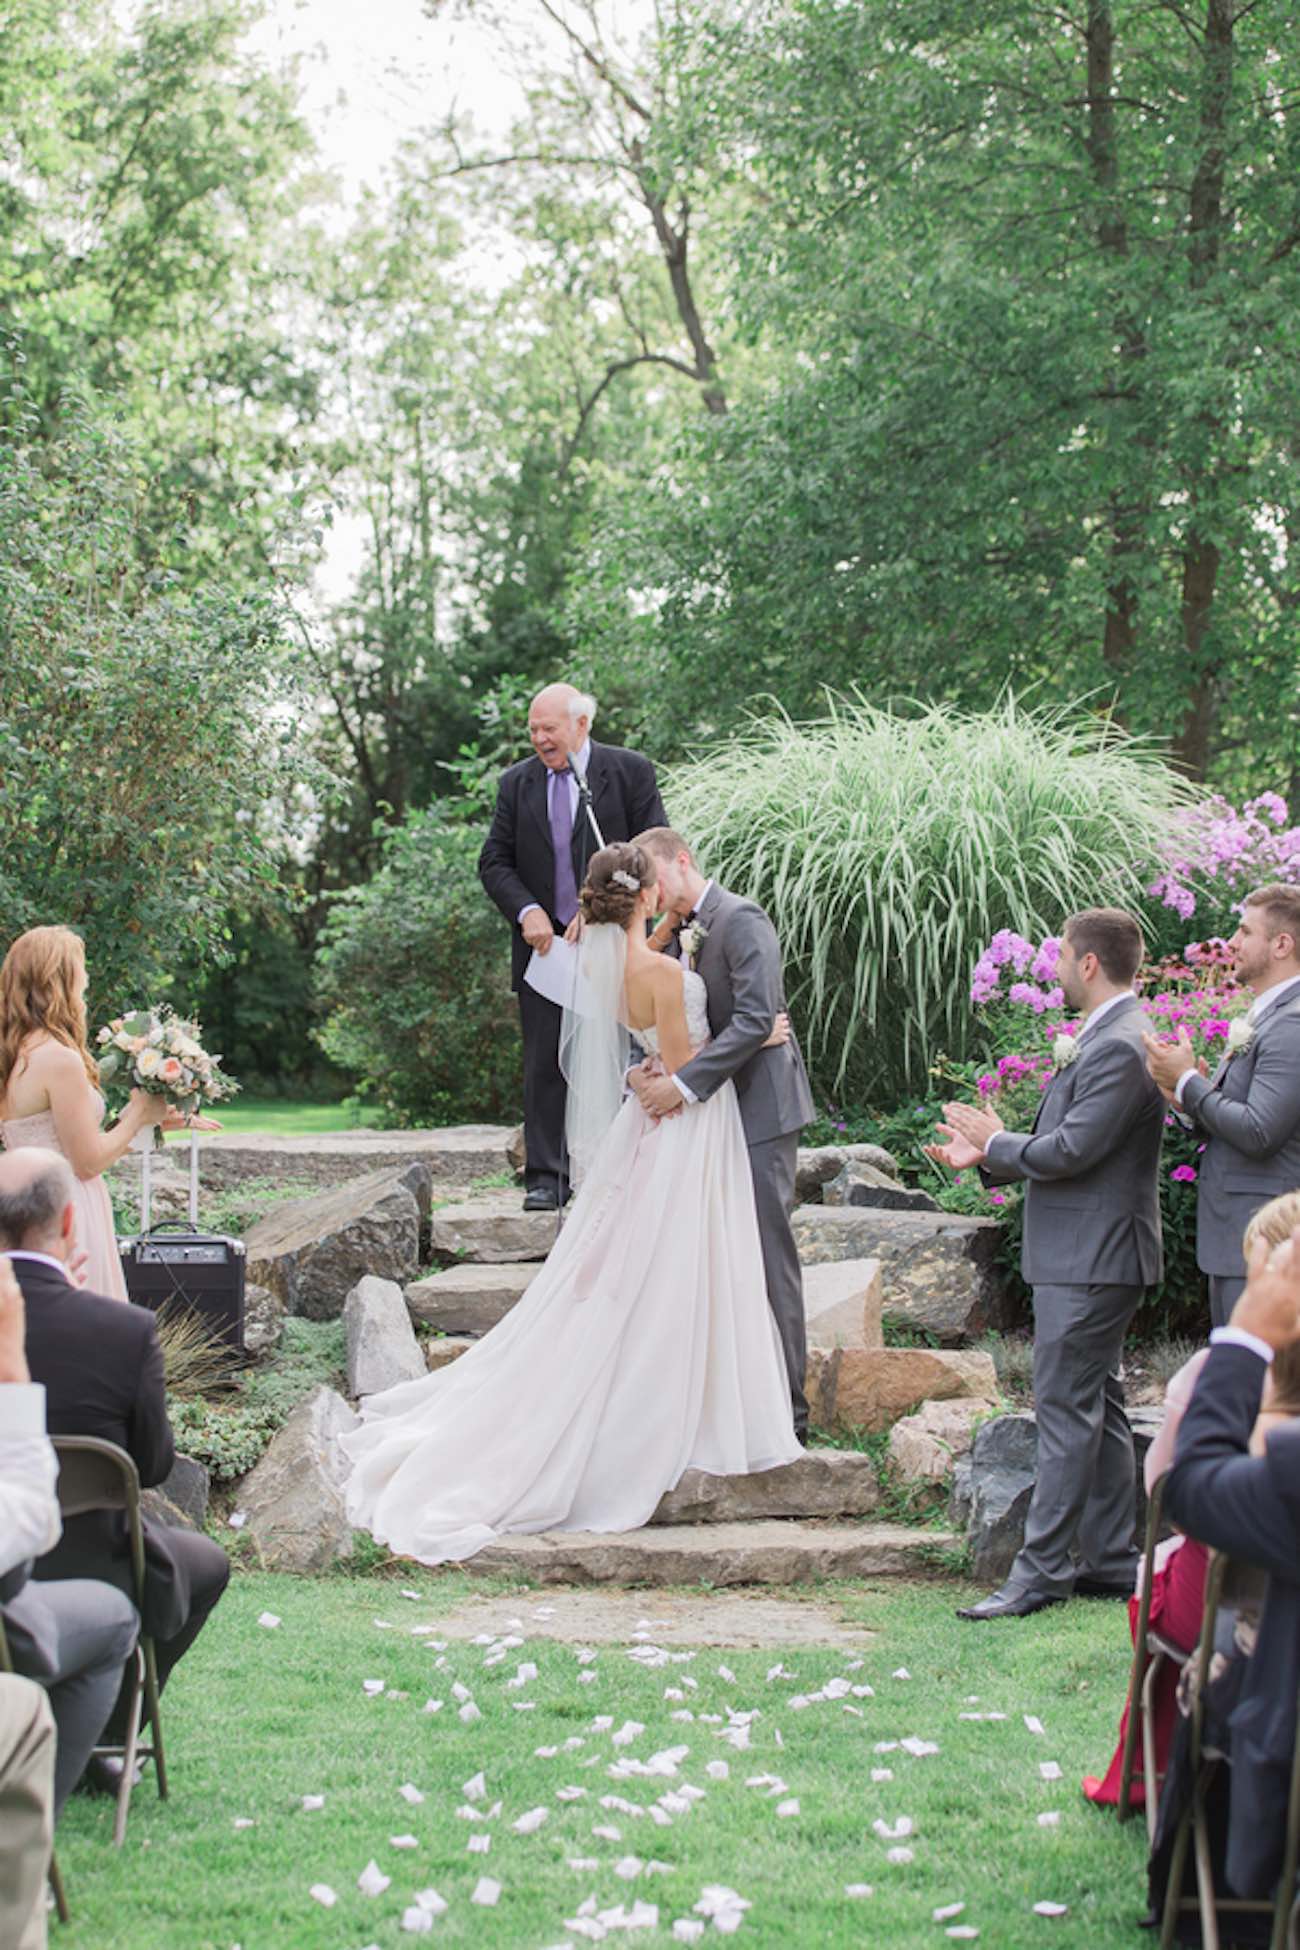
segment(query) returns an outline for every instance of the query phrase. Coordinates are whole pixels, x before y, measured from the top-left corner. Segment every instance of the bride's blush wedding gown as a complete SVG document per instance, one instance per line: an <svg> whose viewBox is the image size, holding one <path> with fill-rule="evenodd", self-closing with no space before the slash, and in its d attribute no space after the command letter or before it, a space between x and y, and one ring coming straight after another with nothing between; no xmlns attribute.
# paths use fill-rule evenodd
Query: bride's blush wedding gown
<svg viewBox="0 0 1300 1950"><path fill-rule="evenodd" d="M362 1401L362 1425L340 1441L353 1467L345 1492L349 1519L400 1554L430 1564L467 1558L503 1534L552 1530L620 1531L640 1527L689 1466L719 1475L748 1473L788 1463L800 1455L779 1338L768 1306L750 1170L735 1091L729 1081L705 1102L654 1125L630 1096L607 1133L548 1258L520 1301L497 1327L452 1365ZM708 1039L706 995L700 976L684 970L687 1022L693 1047ZM654 1051L654 1032L636 1033Z"/></svg>
<svg viewBox="0 0 1300 1950"><path fill-rule="evenodd" d="M85 1286L89 1292L126 1302L128 1296L116 1240L111 1199L102 1176L83 1179L72 1173L77 1245L86 1252ZM0 1138L8 1151L36 1145L64 1155L52 1112L45 1110L0 1122ZM93 1092L97 1108L97 1123L102 1123L105 1106L101 1093Z"/></svg>

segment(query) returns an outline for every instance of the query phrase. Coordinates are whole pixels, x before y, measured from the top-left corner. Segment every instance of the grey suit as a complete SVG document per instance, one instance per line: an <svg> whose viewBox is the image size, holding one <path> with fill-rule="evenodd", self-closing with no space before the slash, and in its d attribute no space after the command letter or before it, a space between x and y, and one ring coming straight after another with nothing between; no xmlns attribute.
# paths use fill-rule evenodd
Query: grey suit
<svg viewBox="0 0 1300 1950"><path fill-rule="evenodd" d="M1077 1575L1117 1584L1131 1576L1134 1559L1134 1452L1117 1371L1124 1335L1144 1288L1162 1273L1158 1172L1165 1113L1163 1098L1146 1070L1143 1012L1135 996L1115 1004L1090 1031L1085 1024L1076 1061L1059 1070L1044 1095L1032 1135L1000 1134L992 1143L984 1175L991 1182L1026 1181L1022 1272L1034 1288L1034 1389L1038 1428L1038 1470L1023 1544L1007 1583L1017 1591L1067 1596Z"/></svg>
<svg viewBox="0 0 1300 1950"><path fill-rule="evenodd" d="M1252 1216L1275 1195L1300 1188L1300 991L1290 988L1270 1007L1266 998L1256 1020L1254 1037L1246 1048L1222 1062L1211 1081L1192 1074L1183 1090L1182 1109L1210 1137L1201 1159L1197 1188L1197 1265L1209 1276L1213 1324L1224 1325L1244 1285L1243 1234Z"/></svg>
<svg viewBox="0 0 1300 1950"><path fill-rule="evenodd" d="M779 944L771 921L758 905L713 884L707 891L695 920L705 933L694 964L706 984L712 1040L678 1073L695 1098L706 1101L727 1079L735 1085L750 1159L768 1298L782 1343L790 1385L795 1429L801 1436L807 1429L808 1409L805 1393L806 1339L800 1263L791 1228L799 1131L813 1116L812 1097L801 1052L795 1039L782 1046L763 1048L777 1013L786 1009Z"/></svg>

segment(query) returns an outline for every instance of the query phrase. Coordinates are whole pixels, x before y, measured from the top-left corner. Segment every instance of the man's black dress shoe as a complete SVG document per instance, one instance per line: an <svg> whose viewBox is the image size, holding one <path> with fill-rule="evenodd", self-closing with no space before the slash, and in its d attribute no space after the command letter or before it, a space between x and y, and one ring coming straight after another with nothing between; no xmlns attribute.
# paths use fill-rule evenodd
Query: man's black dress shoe
<svg viewBox="0 0 1300 1950"><path fill-rule="evenodd" d="M1014 1593L999 1591L969 1607L958 1609L956 1616L963 1619L979 1621L1005 1617L1024 1617L1065 1602L1063 1597L1052 1594L1028 1592Z"/></svg>
<svg viewBox="0 0 1300 1950"><path fill-rule="evenodd" d="M1081 1576L1076 1579L1073 1589L1073 1596L1086 1598L1126 1600L1135 1595L1135 1574L1127 1582L1103 1580Z"/></svg>
<svg viewBox="0 0 1300 1950"><path fill-rule="evenodd" d="M534 1186L526 1191L523 1203L524 1212L553 1211L558 1210L558 1199L556 1191L552 1188L544 1186Z"/></svg>

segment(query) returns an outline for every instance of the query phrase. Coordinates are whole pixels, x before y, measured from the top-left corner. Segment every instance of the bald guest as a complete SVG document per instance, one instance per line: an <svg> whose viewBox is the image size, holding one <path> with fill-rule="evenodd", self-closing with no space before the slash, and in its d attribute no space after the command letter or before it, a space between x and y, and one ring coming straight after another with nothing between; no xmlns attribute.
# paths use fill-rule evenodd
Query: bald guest
<svg viewBox="0 0 1300 1950"><path fill-rule="evenodd" d="M590 812L604 842L627 841L638 833L667 823L651 760L634 751L595 742L591 735L597 709L595 699L564 682L547 686L531 702L527 726L533 755L510 767L502 776L491 826L480 856L479 873L485 889L512 928L512 986L519 1000L524 1050L525 1210L556 1210L569 1175L563 1152L565 1086L559 1065L560 1009L523 982L532 952L544 955L573 922L587 865L599 842L580 786L590 791Z"/></svg>

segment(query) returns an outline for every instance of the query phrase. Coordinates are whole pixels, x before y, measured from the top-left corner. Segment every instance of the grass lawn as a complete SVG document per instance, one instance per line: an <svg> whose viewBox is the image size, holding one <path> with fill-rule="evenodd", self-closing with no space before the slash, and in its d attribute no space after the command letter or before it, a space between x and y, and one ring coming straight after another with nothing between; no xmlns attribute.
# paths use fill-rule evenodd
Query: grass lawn
<svg viewBox="0 0 1300 1950"><path fill-rule="evenodd" d="M702 1650L649 1670L612 1645L584 1666L572 1646L527 1638L545 1589L514 1594L522 1644L494 1662L490 1647L452 1640L441 1654L411 1627L437 1621L469 1581L412 1572L413 1603L395 1581L241 1575L165 1699L173 1798L160 1804L148 1779L135 1798L125 1849L113 1852L109 1803L74 1796L58 1835L75 1920L50 1941L69 1950L397 1950L404 1907L430 1887L446 1901L433 1938L483 1949L540 1950L586 1940L569 1925L583 1905L658 1904L659 1925L632 1933L645 1944L667 1943L709 1884L725 1884L751 1901L738 1940L758 1950L803 1946L943 1945L953 1923L975 1927L988 1947L1136 1945L1143 1893L1143 1828L1087 1806L1077 1781L1109 1758L1127 1668L1121 1606L1085 1602L1007 1625L971 1626L953 1618L962 1587L885 1585L841 1591L846 1610L880 1635L860 1650ZM685 1784L705 1794L664 1824L599 1803L612 1794L643 1809ZM675 1775L610 1777L611 1764L682 1748ZM872 1822L912 1821L911 1862L891 1862ZM840 1678L875 1690L794 1707L791 1700ZM745 1751L720 1738L728 1713L757 1711ZM392 1884L376 1898L361 1894L356 1880L373 1857ZM480 1821L459 1818L467 1781L486 1774ZM470 1896L484 1875L501 1883L497 1907L474 1906ZM921 1757L877 1745L914 1735L941 1751ZM631 1856L667 1866L625 1881L614 1865ZM462 1724L454 1684L471 1692L482 1718ZM543 1807L545 1824L522 1835L511 1824ZM338 1892L328 1911L308 1894L317 1882ZM1069 1905L1057 1920L1033 1913L1041 1899ZM383 1680L398 1696L367 1697L365 1679ZM935 1907L965 1903L957 1919L932 1920ZM324 1794L320 1811L304 1812L301 1796ZM398 1791L409 1782L426 1798L411 1805ZM961 1713L1005 1713L1005 1720L961 1720ZM747 1786L752 1776L776 1776L784 1786ZM627 1721L637 1725L625 1745L611 1739ZM870 1884L871 1896L846 1897L848 1884ZM521 1660L538 1668L512 1686Z"/></svg>
<svg viewBox="0 0 1300 1950"><path fill-rule="evenodd" d="M383 1128L383 1120L379 1110L363 1110L359 1117L341 1104L274 1098L263 1099L240 1095L228 1104L219 1106L214 1114L227 1132L287 1135L317 1135L359 1128ZM186 1147L189 1141L182 1133L168 1141Z"/></svg>

